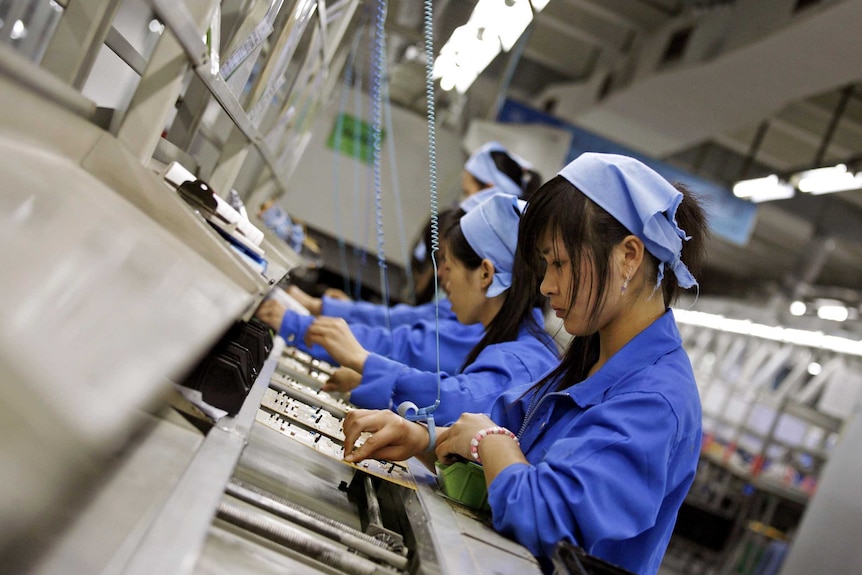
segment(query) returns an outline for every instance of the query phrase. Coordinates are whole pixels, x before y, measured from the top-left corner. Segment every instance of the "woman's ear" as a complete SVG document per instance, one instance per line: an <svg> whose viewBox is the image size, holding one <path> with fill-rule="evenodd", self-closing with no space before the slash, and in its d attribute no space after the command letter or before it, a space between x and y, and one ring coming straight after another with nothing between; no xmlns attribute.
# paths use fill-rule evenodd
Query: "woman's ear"
<svg viewBox="0 0 862 575"><path fill-rule="evenodd" d="M495 267L491 260L486 258L482 260L478 271L480 275L480 285L482 289L487 289L493 281L495 272Z"/></svg>
<svg viewBox="0 0 862 575"><path fill-rule="evenodd" d="M641 239L633 235L628 235L617 246L621 253L621 261L624 269L635 271L639 268L644 258L644 253L645 247Z"/></svg>

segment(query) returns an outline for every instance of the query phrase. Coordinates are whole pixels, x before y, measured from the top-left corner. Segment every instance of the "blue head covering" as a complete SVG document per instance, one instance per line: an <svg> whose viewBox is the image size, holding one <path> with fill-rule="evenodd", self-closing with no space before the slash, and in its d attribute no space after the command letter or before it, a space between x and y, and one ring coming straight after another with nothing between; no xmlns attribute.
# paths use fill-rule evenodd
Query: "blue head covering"
<svg viewBox="0 0 862 575"><path fill-rule="evenodd" d="M465 170L478 180L491 185L502 192L519 197L523 194L523 187L515 182L508 176L497 168L490 153L495 151L502 152L508 155L515 161L524 166L524 161L514 156L498 142L493 141L485 144L479 148L470 156L465 164Z"/></svg>
<svg viewBox="0 0 862 575"><path fill-rule="evenodd" d="M657 173L639 161L629 157L614 154L584 153L561 170L558 174L567 180L644 242L646 249L659 260L656 289L661 285L666 265L675 275L678 283L683 289L699 285L681 259L682 241L690 239L677 225L675 216L683 194Z"/></svg>
<svg viewBox="0 0 862 575"><path fill-rule="evenodd" d="M493 280L487 291L487 297L493 297L502 293L511 286L515 252L520 218L526 203L511 195L498 192L461 217L460 226L466 240L479 257L490 260L494 264L495 272Z"/></svg>
<svg viewBox="0 0 862 575"><path fill-rule="evenodd" d="M459 207L466 213L470 211L491 197L503 193L501 190L495 187L487 188L480 191L467 197L459 203Z"/></svg>

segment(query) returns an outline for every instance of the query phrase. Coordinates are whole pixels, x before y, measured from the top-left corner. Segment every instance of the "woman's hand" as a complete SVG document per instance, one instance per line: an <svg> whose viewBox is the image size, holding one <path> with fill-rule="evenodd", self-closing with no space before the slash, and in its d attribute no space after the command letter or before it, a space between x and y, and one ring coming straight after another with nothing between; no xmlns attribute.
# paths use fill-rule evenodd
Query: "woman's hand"
<svg viewBox="0 0 862 575"><path fill-rule="evenodd" d="M279 332L286 309L287 308L280 303L272 299L268 299L263 301L255 312L256 317L268 325L277 333Z"/></svg>
<svg viewBox="0 0 862 575"><path fill-rule="evenodd" d="M485 415L477 414L463 413L455 423L449 429L441 431L438 435L436 454L439 460L444 463L451 463L455 461L455 454L472 461L471 442L478 432L497 425ZM485 436L480 442L478 448L487 486L491 484L498 474L507 467L514 464L521 464L530 465L517 442L507 435L493 434Z"/></svg>
<svg viewBox="0 0 862 575"><path fill-rule="evenodd" d="M351 369L344 367L340 367L332 373L327 382L323 385L322 390L328 392L338 392L347 393L359 386L362 378L361 374Z"/></svg>
<svg viewBox="0 0 862 575"><path fill-rule="evenodd" d="M351 462L358 462L368 458L396 461L406 460L427 448L430 439L428 430L423 426L405 419L389 410L353 410L348 412L343 422L343 429L345 437L344 460ZM372 433L361 446L354 448L356 442L364 431Z"/></svg>
<svg viewBox="0 0 862 575"><path fill-rule="evenodd" d="M335 288L330 287L324 291L324 295L331 298L349 302L353 301L351 297L342 290Z"/></svg>
<svg viewBox="0 0 862 575"><path fill-rule="evenodd" d="M451 463L455 461L455 454L472 461L470 442L479 431L496 425L490 418L483 414L462 413L458 420L446 430L438 433L436 455L442 463Z"/></svg>
<svg viewBox="0 0 862 575"><path fill-rule="evenodd" d="M318 344L325 348L336 362L361 374L366 360L370 353L364 349L355 337L344 319L321 316L315 319L307 331L305 337L306 344L310 347L314 344Z"/></svg>
<svg viewBox="0 0 862 575"><path fill-rule="evenodd" d="M305 292L298 287L293 285L287 287L286 292L311 313L311 315L318 316L322 313L322 299L314 297Z"/></svg>

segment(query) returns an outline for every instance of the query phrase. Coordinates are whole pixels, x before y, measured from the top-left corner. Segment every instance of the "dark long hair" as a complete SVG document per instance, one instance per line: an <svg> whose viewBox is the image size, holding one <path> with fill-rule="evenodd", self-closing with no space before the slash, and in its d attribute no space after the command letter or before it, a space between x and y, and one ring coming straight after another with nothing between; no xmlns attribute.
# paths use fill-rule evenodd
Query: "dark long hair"
<svg viewBox="0 0 862 575"><path fill-rule="evenodd" d="M563 177L557 176L538 189L529 202L520 222L518 244L529 255L528 262L537 278L544 274L544 260L538 257L540 243L546 234L561 239L572 271L572 286L579 286L584 257L589 258L595 272L596 284L588 286L595 296L592 309L588 310L588 326L594 333L573 339L559 366L533 387L538 389L551 379L559 379L558 391L584 380L598 357L599 345L597 326L599 314L605 302L610 273L610 256L614 246L632 233ZM676 213L676 222L692 239L683 243L681 258L694 276L699 273L708 234L706 217L698 201L684 185L674 184L683 194L683 199ZM683 291L673 273L665 273L661 285L661 292L665 306L673 304ZM651 253L645 252L646 281L655 284L659 262ZM569 307L574 305L577 290L573 288Z"/></svg>
<svg viewBox="0 0 862 575"><path fill-rule="evenodd" d="M508 341L516 341L522 325L556 354L556 348L551 337L535 319L532 312L537 303L539 294L537 276L526 262L519 245L514 256L512 284L506 292L502 307L488 325L482 338L470 351L460 369L462 371L473 362L484 349L491 345ZM468 243L461 229L460 223L455 223L447 230L445 238L447 245L446 258L455 257L469 270L475 270L481 265L482 259Z"/></svg>
<svg viewBox="0 0 862 575"><path fill-rule="evenodd" d="M418 276L431 270L433 263L431 259L433 235L433 222L430 218L424 226L422 232L422 237L414 243L414 248L411 252L410 262L411 270L414 276ZM438 240L442 235L439 230L445 231L451 224L459 219L465 213L459 206L442 210L438 215ZM418 305L433 301L436 294L436 283L432 276L425 286L415 294L414 305ZM425 259L419 260L415 255L415 248L420 242L424 243Z"/></svg>
<svg viewBox="0 0 862 575"><path fill-rule="evenodd" d="M497 170L504 174L520 188L522 194L526 192L528 184L530 180L532 172L527 173L519 163L506 153L502 151L496 150L489 153L493 161ZM477 183L483 188L492 185L492 182L485 182L470 174Z"/></svg>

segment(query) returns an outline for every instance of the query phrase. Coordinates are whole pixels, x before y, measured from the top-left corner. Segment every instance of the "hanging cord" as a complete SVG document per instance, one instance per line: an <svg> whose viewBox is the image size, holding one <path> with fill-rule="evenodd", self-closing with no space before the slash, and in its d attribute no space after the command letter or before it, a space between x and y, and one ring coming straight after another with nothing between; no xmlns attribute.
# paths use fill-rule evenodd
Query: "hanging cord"
<svg viewBox="0 0 862 575"><path fill-rule="evenodd" d="M350 293L350 273L347 258L347 252L341 220L341 215L339 185L339 158L341 153L344 119L346 112L348 94L352 83L356 56L358 50L359 42L364 30L364 21L355 32L351 47L345 67L343 81L343 87L340 99L333 142L333 147L335 151L333 166L333 200L336 224L339 260L343 284L344 293Z"/></svg>
<svg viewBox="0 0 862 575"><path fill-rule="evenodd" d="M368 225L362 226L361 219L364 212L360 207L367 203L362 201L360 191L360 182L362 177L360 164L364 162L362 147L362 131L359 126L355 126L353 132L353 150L357 160L354 164L354 227L357 237L363 237ZM353 248L354 257L358 262L353 294L353 298L357 301L361 300L362 273L366 263L366 251L355 244ZM358 74L354 86L354 117L356 122L360 122L363 116L362 95L362 75ZM361 70L361 53L357 51L357 62L356 69ZM366 182L364 189L368 187Z"/></svg>
<svg viewBox="0 0 862 575"><path fill-rule="evenodd" d="M439 247L438 207L437 196L436 142L434 100L433 59L433 23L432 0L424 0L424 35L426 70L426 98L427 110L429 173L431 214L431 260L433 265L435 294L438 287L436 253ZM433 414L440 402L440 354L439 331L439 300L435 300L435 317L437 384L437 396L433 405L419 408L412 402L403 402L398 407L398 413L406 419L413 421L425 421L428 425L430 440L429 450L434 451L435 424Z"/></svg>
<svg viewBox="0 0 862 575"><path fill-rule="evenodd" d="M377 7L375 42L375 47L372 60L373 68L371 93L372 97L372 141L375 207L375 224L377 235L377 258L380 275L380 287L384 305L387 330L391 330L387 270L384 247L381 164L381 147L382 137L381 133L382 117L383 88L385 71L385 36L386 0L378 0Z"/></svg>
<svg viewBox="0 0 862 575"><path fill-rule="evenodd" d="M415 301L416 294L415 289L415 282L410 262L409 248L405 231L403 213L400 194L400 190L395 153L394 134L389 95L389 81L388 75L383 85L383 106L386 131L390 136L387 140L387 145L394 202L397 219L400 243L402 250L402 256L408 264L405 268L409 301Z"/></svg>

